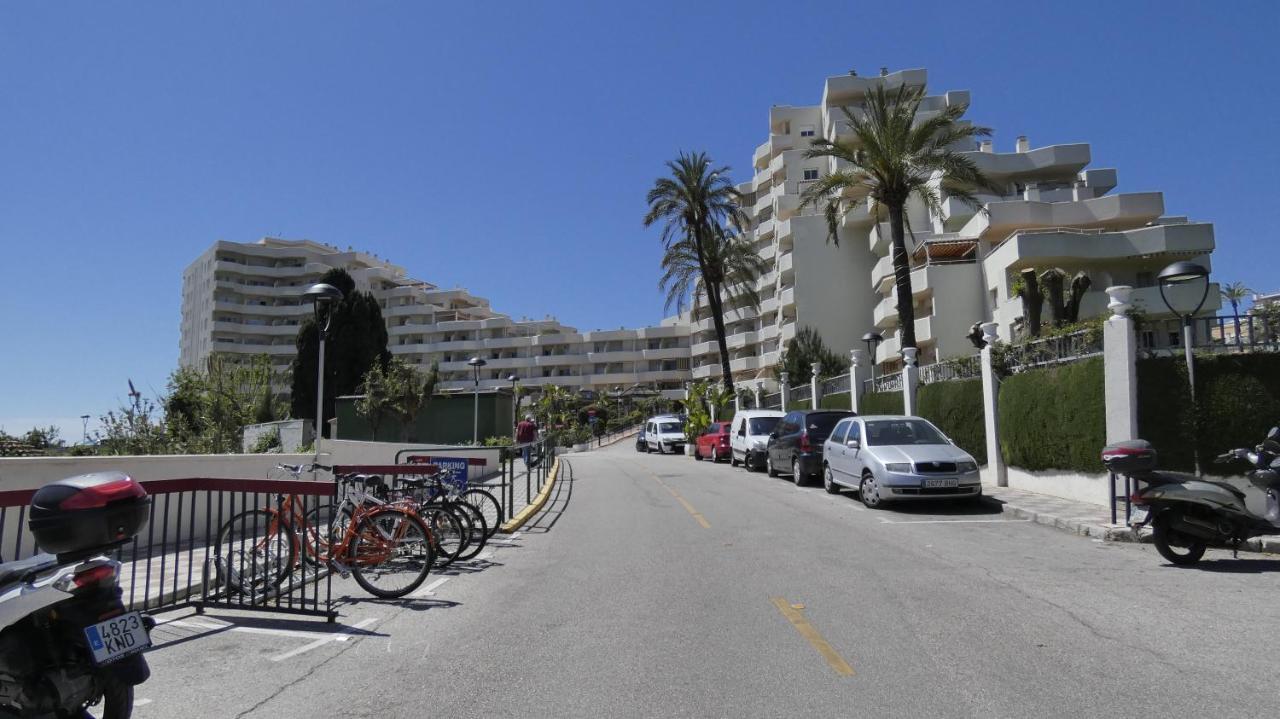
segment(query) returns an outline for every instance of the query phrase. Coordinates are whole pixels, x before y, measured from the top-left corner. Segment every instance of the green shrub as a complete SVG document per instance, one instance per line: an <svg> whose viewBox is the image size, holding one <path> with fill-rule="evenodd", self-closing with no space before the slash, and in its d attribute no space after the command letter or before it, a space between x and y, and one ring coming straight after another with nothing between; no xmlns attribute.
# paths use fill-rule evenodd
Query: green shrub
<svg viewBox="0 0 1280 719"><path fill-rule="evenodd" d="M884 414L899 415L904 413L903 393L899 390L885 392L869 392L862 395L859 404L859 415L880 415Z"/></svg>
<svg viewBox="0 0 1280 719"><path fill-rule="evenodd" d="M982 397L982 383L980 379L938 382L921 386L917 396L917 413L933 423L955 442L957 446L969 453L981 464L987 463L984 411Z"/></svg>
<svg viewBox="0 0 1280 719"><path fill-rule="evenodd" d="M824 396L819 401L820 408L824 409L845 410L850 410L851 406L850 399L850 394L846 391Z"/></svg>
<svg viewBox="0 0 1280 719"><path fill-rule="evenodd" d="M1103 470L1098 454L1105 443L1105 408L1102 358L1097 357L1057 367L1029 370L1002 380L998 405L1002 452L1007 465L1029 470L1061 470L1098 473Z"/></svg>
<svg viewBox="0 0 1280 719"><path fill-rule="evenodd" d="M1139 436L1151 442L1157 448L1161 468L1191 471L1195 468L1193 450L1198 450L1203 470L1212 473L1239 473L1240 465L1213 465L1212 458L1232 448L1253 446L1261 441L1270 427L1280 422L1280 354L1248 354L1241 355L1200 356L1196 357L1197 411L1192 408L1185 364L1181 357L1165 357L1139 360L1137 368Z"/></svg>
<svg viewBox="0 0 1280 719"><path fill-rule="evenodd" d="M280 449L282 445L280 434L278 429L274 428L269 431L262 434L257 438L249 451L252 453L265 453Z"/></svg>

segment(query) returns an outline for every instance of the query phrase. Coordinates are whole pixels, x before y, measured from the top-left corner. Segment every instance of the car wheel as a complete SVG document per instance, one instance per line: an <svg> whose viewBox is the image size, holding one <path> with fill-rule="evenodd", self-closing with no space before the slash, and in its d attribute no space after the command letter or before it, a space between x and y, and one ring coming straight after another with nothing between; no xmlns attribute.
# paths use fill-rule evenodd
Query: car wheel
<svg viewBox="0 0 1280 719"><path fill-rule="evenodd" d="M834 481L833 471L828 464L824 467L823 482L823 486L826 492L830 494L839 494L841 488Z"/></svg>
<svg viewBox="0 0 1280 719"><path fill-rule="evenodd" d="M730 457L729 459L731 467L737 467L739 463L735 455L731 449L730 451Z"/></svg>
<svg viewBox="0 0 1280 719"><path fill-rule="evenodd" d="M713 448L711 453L710 460L713 464L720 461L717 448Z"/></svg>
<svg viewBox="0 0 1280 719"><path fill-rule="evenodd" d="M772 462L772 458L771 454L766 454L766 470L769 477L773 477L775 478L779 476L778 472L775 468Z"/></svg>
<svg viewBox="0 0 1280 719"><path fill-rule="evenodd" d="M873 474L868 473L864 475L860 484L859 496L864 505L872 509L876 509L881 507L883 503L879 493L878 484Z"/></svg>
<svg viewBox="0 0 1280 719"><path fill-rule="evenodd" d="M693 456L696 461L701 461L702 457L697 446L695 446Z"/></svg>
<svg viewBox="0 0 1280 719"><path fill-rule="evenodd" d="M804 486L806 482L806 479L801 471L800 463L798 458L793 458L792 467L792 478L794 483L797 487Z"/></svg>

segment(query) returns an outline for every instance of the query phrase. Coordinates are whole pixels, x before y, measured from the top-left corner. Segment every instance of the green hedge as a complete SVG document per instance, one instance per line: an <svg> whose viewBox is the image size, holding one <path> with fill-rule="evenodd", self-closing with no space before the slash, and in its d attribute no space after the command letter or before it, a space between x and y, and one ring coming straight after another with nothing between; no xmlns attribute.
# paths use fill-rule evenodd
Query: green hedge
<svg viewBox="0 0 1280 719"><path fill-rule="evenodd" d="M1008 465L1028 470L1062 470L1097 473L1103 470L1099 457L1100 451L1105 444L1105 408L1102 358L1097 357L1053 368L1029 370L1004 379L1000 391L998 406L1002 453Z"/></svg>
<svg viewBox="0 0 1280 719"><path fill-rule="evenodd" d="M935 424L962 449L971 454L981 464L987 464L986 443L981 379L939 382L921 386L917 395L917 413Z"/></svg>
<svg viewBox="0 0 1280 719"><path fill-rule="evenodd" d="M824 396L820 399L819 404L820 408L824 409L843 410L850 410L851 406L850 395L847 391Z"/></svg>
<svg viewBox="0 0 1280 719"><path fill-rule="evenodd" d="M904 413L903 393L900 389L895 391L874 393L869 392L862 395L859 404L859 414L864 415L894 414L899 415Z"/></svg>
<svg viewBox="0 0 1280 719"><path fill-rule="evenodd" d="M1242 355L1198 356L1196 362L1198 413L1192 409L1184 358L1178 357L1144 359L1137 362L1139 436L1151 442L1157 448L1161 468L1188 471L1194 470L1193 448L1199 451L1202 467L1208 473L1238 473L1241 466L1213 465L1212 458L1226 451L1239 447L1251 447L1261 442L1270 427L1280 422L1280 354L1248 354Z"/></svg>

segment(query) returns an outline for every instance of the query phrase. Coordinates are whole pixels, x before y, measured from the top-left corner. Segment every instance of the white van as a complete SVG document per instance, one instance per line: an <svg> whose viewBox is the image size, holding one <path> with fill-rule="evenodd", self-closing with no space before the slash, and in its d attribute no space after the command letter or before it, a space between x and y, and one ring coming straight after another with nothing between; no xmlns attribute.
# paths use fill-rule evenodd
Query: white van
<svg viewBox="0 0 1280 719"><path fill-rule="evenodd" d="M655 451L662 453L669 451L677 453L682 453L686 441L684 431L684 422L680 417L672 415L651 417L647 422L644 431L647 451Z"/></svg>
<svg viewBox="0 0 1280 719"><path fill-rule="evenodd" d="M731 465L735 466L740 462L750 471L762 469L765 463L766 451L769 435L785 413L777 410L742 410L734 415L730 431Z"/></svg>

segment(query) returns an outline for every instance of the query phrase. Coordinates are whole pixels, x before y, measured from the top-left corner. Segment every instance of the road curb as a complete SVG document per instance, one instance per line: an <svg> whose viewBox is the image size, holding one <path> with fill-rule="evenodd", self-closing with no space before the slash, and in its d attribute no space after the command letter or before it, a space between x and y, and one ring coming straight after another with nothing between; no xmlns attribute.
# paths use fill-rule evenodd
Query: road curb
<svg viewBox="0 0 1280 719"><path fill-rule="evenodd" d="M512 533L518 530L535 514L544 506L557 479L560 466L560 457L557 456L549 472L548 477L542 488L531 503L518 513L510 520L501 526L499 531L503 533Z"/></svg>
<svg viewBox="0 0 1280 719"><path fill-rule="evenodd" d="M1060 517L1020 506L1013 502L984 495L983 501L990 505L1001 507L1002 511L1015 517L1028 520L1075 534L1111 542L1128 542L1151 543L1151 527L1144 527L1137 536L1128 526L1114 526L1102 525L1086 521ZM1280 553L1280 538L1273 537L1254 538L1241 545L1241 550L1270 553Z"/></svg>

